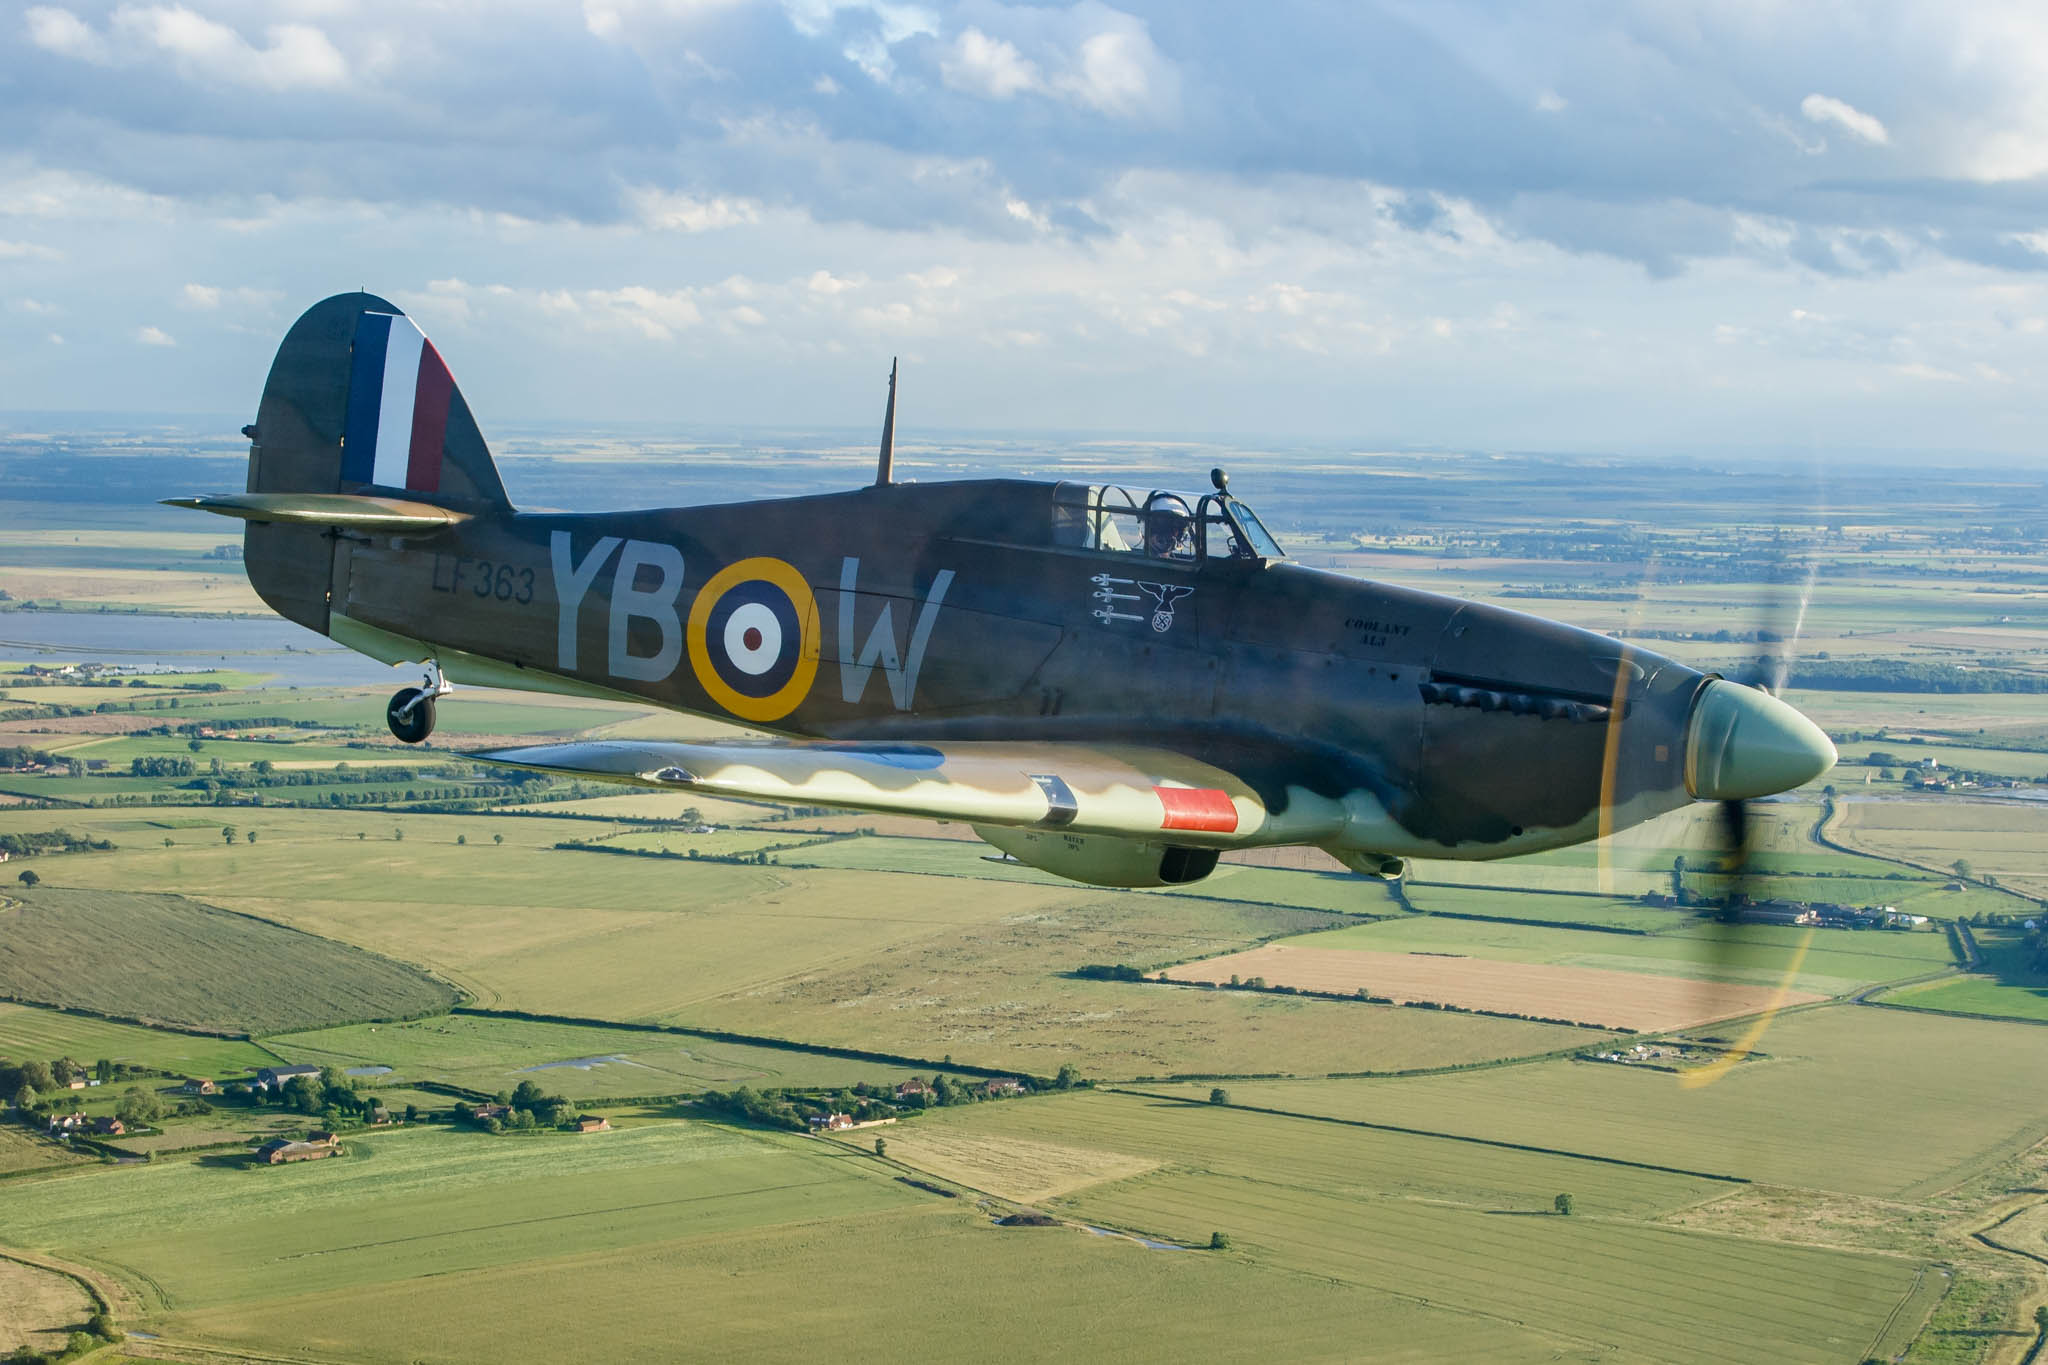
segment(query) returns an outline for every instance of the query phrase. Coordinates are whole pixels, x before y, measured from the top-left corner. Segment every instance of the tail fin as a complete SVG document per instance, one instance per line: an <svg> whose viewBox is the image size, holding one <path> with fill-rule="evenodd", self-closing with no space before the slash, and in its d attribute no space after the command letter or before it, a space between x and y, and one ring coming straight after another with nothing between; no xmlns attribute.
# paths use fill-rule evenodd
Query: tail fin
<svg viewBox="0 0 2048 1365"><path fill-rule="evenodd" d="M259 406L248 491L252 493L324 493L404 490L471 511L508 504L503 485L468 406L436 348L401 310L374 295L360 293L333 296L313 306L289 330L277 353Z"/></svg>
<svg viewBox="0 0 2048 1365"><path fill-rule="evenodd" d="M247 491L252 494L394 494L469 512L506 509L510 500L466 402L435 347L400 309L375 295L355 293L329 297L307 310L286 334L269 373L253 430ZM245 564L253 585L268 604L284 616L325 633L333 571L332 531L309 525L252 522L245 531Z"/></svg>

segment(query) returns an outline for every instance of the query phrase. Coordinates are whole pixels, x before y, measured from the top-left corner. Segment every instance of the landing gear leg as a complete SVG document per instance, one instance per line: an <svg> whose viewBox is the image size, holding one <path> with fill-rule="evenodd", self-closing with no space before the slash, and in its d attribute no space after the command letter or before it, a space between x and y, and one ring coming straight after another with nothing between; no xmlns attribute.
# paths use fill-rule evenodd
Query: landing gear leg
<svg viewBox="0 0 2048 1365"><path fill-rule="evenodd" d="M443 675L436 660L428 660L422 686L400 689L390 700L387 707L387 722L395 737L408 744L418 744L427 739L434 729L436 721L436 699L454 690Z"/></svg>

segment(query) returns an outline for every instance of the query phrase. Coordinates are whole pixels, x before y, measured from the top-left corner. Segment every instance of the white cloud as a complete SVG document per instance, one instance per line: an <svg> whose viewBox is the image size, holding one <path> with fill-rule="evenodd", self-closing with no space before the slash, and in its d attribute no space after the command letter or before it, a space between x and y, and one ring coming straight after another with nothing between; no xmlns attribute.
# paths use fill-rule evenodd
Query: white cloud
<svg viewBox="0 0 2048 1365"><path fill-rule="evenodd" d="M348 62L320 28L291 22L267 27L268 45L258 48L228 26L181 5L122 5L113 12L104 37L67 11L42 6L29 12L30 39L46 50L97 64L148 65L167 56L184 78L205 85L250 87L282 92L339 87L350 78Z"/></svg>
<svg viewBox="0 0 2048 1365"><path fill-rule="evenodd" d="M65 344L65 340L62 334L54 331L48 333L46 339L49 345L61 346Z"/></svg>
<svg viewBox="0 0 2048 1365"><path fill-rule="evenodd" d="M138 328L135 334L135 340L141 344L158 347L173 347L177 344L174 338L155 326L146 325Z"/></svg>
<svg viewBox="0 0 2048 1365"><path fill-rule="evenodd" d="M91 27L68 10L56 7L36 6L28 9L25 18L31 42L46 51L96 64L104 64L109 60L105 42Z"/></svg>
<svg viewBox="0 0 2048 1365"><path fill-rule="evenodd" d="M858 279L848 279L836 277L827 270L820 269L812 273L805 282L805 287L813 294L834 296L859 287L865 281Z"/></svg>
<svg viewBox="0 0 2048 1365"><path fill-rule="evenodd" d="M176 204L169 198L140 191L100 178L56 170L28 170L0 164L0 216L32 217L46 219L145 221L160 228L176 214Z"/></svg>
<svg viewBox="0 0 2048 1365"><path fill-rule="evenodd" d="M40 244L0 239L0 260L17 259L48 261L56 261L63 259L63 253L55 249Z"/></svg>
<svg viewBox="0 0 2048 1365"><path fill-rule="evenodd" d="M1817 124L1834 124L1867 143L1879 146L1889 145L1890 140L1888 131L1880 120L1839 99L1815 93L1805 96L1800 105L1801 112L1808 120Z"/></svg>
<svg viewBox="0 0 2048 1365"><path fill-rule="evenodd" d="M15 307L20 311L34 315L54 315L61 311L56 305L40 300L25 297L16 301Z"/></svg>
<svg viewBox="0 0 2048 1365"><path fill-rule="evenodd" d="M204 311L217 311L225 305L237 309L266 309L280 301L282 297L279 291L246 287L225 287L188 283L181 290L179 296L180 306L189 310Z"/></svg>
<svg viewBox="0 0 2048 1365"><path fill-rule="evenodd" d="M1061 80L1060 87L1082 102L1112 115L1129 116L1145 110L1159 95L1154 79L1161 66L1160 56L1141 24L1134 22L1091 36L1082 43L1076 69Z"/></svg>
<svg viewBox="0 0 2048 1365"><path fill-rule="evenodd" d="M970 27L960 34L941 63L942 76L946 84L954 88L996 99L1007 99L1021 92L1041 89L1042 79L1036 66L1009 41L990 37L978 28Z"/></svg>
<svg viewBox="0 0 2048 1365"><path fill-rule="evenodd" d="M580 300L617 323L636 330L649 340L671 341L678 332L696 327L702 320L701 310L688 290L662 291L635 285L613 290L581 291Z"/></svg>
<svg viewBox="0 0 2048 1365"><path fill-rule="evenodd" d="M1916 361L1886 367L1893 373L1905 378L1940 383L1962 382L1963 376L1953 371L1923 362Z"/></svg>
<svg viewBox="0 0 2048 1365"><path fill-rule="evenodd" d="M629 190L625 197L639 223L651 228L694 233L759 222L762 206L755 200L721 197L702 199L680 193L671 193L644 186Z"/></svg>

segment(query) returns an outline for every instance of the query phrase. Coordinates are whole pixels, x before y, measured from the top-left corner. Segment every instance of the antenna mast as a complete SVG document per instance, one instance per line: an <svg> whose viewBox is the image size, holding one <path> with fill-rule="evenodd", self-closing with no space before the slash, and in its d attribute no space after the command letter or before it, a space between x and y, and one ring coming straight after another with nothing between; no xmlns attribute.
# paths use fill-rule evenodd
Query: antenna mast
<svg viewBox="0 0 2048 1365"><path fill-rule="evenodd" d="M892 483L893 463L893 448L897 391L897 359L892 357L887 404L879 451L878 468L875 486L886 486Z"/></svg>

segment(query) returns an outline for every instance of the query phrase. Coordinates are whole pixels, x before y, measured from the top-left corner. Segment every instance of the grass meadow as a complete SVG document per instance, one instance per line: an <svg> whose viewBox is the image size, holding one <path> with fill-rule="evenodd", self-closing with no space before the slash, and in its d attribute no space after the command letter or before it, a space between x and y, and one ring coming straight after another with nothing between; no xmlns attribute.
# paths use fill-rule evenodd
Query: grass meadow
<svg viewBox="0 0 2048 1365"><path fill-rule="evenodd" d="M168 1324L207 1341L258 1351L289 1347L376 1365L472 1361L644 1360L681 1357L722 1361L782 1359L815 1351L821 1343L886 1342L911 1336L922 1356L1055 1363L1084 1359L1164 1363L1276 1353L1298 1360L1524 1364L1597 1359L1552 1335L1450 1306L1363 1289L1240 1256L1149 1250L1126 1238L1089 1235L1072 1228L995 1228L980 1212L928 1197L924 1205L842 1218L823 1207L790 1224L690 1231L623 1249L565 1252L542 1259L439 1275L428 1293L415 1281L392 1281L184 1312Z"/></svg>
<svg viewBox="0 0 2048 1365"><path fill-rule="evenodd" d="M2026 1079L2037 1072L2045 1041L2034 1026L1832 1005L1781 1015L1762 1038L1762 1059L1744 1063L1709 1086L1688 1090L1670 1073L1609 1064L1565 1060L1479 1072L1415 1078L1228 1082L1235 1103L1549 1147L1743 1177L1764 1183L1899 1199L1921 1198L1948 1188L2048 1137L2048 1096ZM1169 1092L1200 1098L1208 1087L1192 1086Z"/></svg>
<svg viewBox="0 0 2048 1365"><path fill-rule="evenodd" d="M103 1058L173 1073L213 1077L279 1063L282 1059L259 1044L239 1040L170 1032L26 1005L0 1002L0 1058L48 1060L66 1056L89 1064Z"/></svg>
<svg viewBox="0 0 2048 1365"><path fill-rule="evenodd" d="M555 841L593 838L617 827L580 819L269 810L234 812L260 839L228 847L208 828L111 834L120 824L161 817L127 810L64 812L65 824L117 838L117 854L42 859L46 881L81 886L176 885L210 902L426 967L487 1007L718 1029L1050 1074L1067 1062L1104 1078L1215 1072L1328 1072L1452 1065L1567 1047L1584 1036L1555 1026L1465 1016L1431 1021L1296 1000L1157 990L1068 977L1087 963L1161 964L1213 955L1340 922L1324 911L1225 899L833 869L738 865L557 851ZM0 812L0 828L49 828L50 812ZM1322 880L1318 875L1245 868L1235 874ZM1376 883L1363 893L1385 903Z"/></svg>
<svg viewBox="0 0 2048 1365"><path fill-rule="evenodd" d="M661 1357L685 1341L694 1359L773 1358L799 1342L900 1333L906 1313L947 1341L1000 1341L1003 1359L1184 1359L1193 1351L1235 1355L1277 1345L1303 1358L1554 1360L1561 1344L1553 1335L1236 1256L1162 1252L1068 1228L994 1229L984 1215L895 1181L896 1168L835 1143L670 1122L597 1135L508 1140L437 1129L350 1139L350 1156L298 1167L237 1169L186 1160L105 1173L88 1184L59 1176L9 1188L9 1236L20 1244L61 1247L114 1274L144 1299L146 1331L266 1354L282 1349L356 1361L469 1360L482 1340L495 1360Z"/></svg>
<svg viewBox="0 0 2048 1365"><path fill-rule="evenodd" d="M1176 1172L1144 1177L1064 1201L1076 1214L1159 1236L1200 1239L1211 1229L1228 1229L1233 1245L1258 1261L1429 1301L1445 1301L1552 1333L1584 1349L1612 1352L1621 1358L1751 1365L1756 1361L1829 1363L1862 1358L1888 1312L1914 1288L1919 1266L1892 1257L1734 1240L1594 1218L1305 1189L1283 1177Z"/></svg>
<svg viewBox="0 0 2048 1365"><path fill-rule="evenodd" d="M267 1046L293 1062L349 1067L384 1064L394 1071L378 1085L435 1081L489 1093L513 1089L523 1079L574 1100L695 1092L739 1086L846 1086L862 1080L897 1082L907 1077L906 1070L820 1054L633 1030L564 1025L509 1018L448 1015L396 1024L370 1024L281 1035L264 1040Z"/></svg>
<svg viewBox="0 0 2048 1365"><path fill-rule="evenodd" d="M1073 1187L1050 1201L1063 1214L1188 1245L1206 1245L1212 1231L1227 1232L1235 1252L1257 1263L1495 1316L1545 1331L1583 1352L1618 1352L1625 1358L1719 1361L1852 1359L1915 1280L1917 1266L1903 1259L1748 1242L1646 1226L1644 1220L1723 1195L1730 1186L1694 1177L1195 1104L1169 1104L1137 1096L1093 1094L927 1116L914 1141L957 1135L995 1145L1020 1138L1084 1148L1110 1177ZM1555 1217L1550 1204L1559 1191L1574 1195L1573 1217ZM1143 1172L1116 1179L1112 1158L1151 1165ZM1745 1305L1740 1322L1727 1319L1727 1299L1739 1292Z"/></svg>
<svg viewBox="0 0 2048 1365"><path fill-rule="evenodd" d="M1974 931L1983 971L1924 985L1903 988L1882 997L1886 1002L1945 1012L2048 1023L2048 975L2035 970L2024 954L2021 931L2010 928L1981 928Z"/></svg>
<svg viewBox="0 0 2048 1365"><path fill-rule="evenodd" d="M102 1179L50 1178L8 1187L9 1238L33 1249L69 1248L124 1275L157 1311L172 1312L450 1273L562 1254L621 1248L701 1231L838 1216L914 1203L916 1194L858 1171L858 1159L798 1140L785 1141L713 1125L670 1122L589 1135L559 1134L507 1139L432 1126L348 1139L346 1157L280 1168L181 1160L124 1170Z"/></svg>

